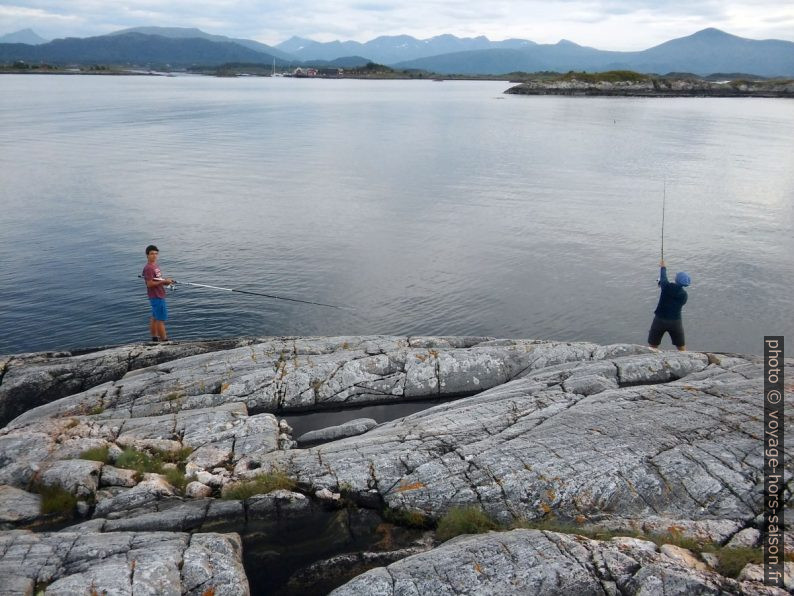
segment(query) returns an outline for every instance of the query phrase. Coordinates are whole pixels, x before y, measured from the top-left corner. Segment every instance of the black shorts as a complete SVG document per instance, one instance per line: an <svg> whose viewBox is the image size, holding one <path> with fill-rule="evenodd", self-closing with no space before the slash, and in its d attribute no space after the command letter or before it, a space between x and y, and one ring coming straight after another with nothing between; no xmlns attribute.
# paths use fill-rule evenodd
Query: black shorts
<svg viewBox="0 0 794 596"><path fill-rule="evenodd" d="M677 347L685 346L685 339L682 321L681 319L673 320L660 318L656 316L653 321L648 336L648 344L655 346L660 344L665 332L669 333L672 343Z"/></svg>

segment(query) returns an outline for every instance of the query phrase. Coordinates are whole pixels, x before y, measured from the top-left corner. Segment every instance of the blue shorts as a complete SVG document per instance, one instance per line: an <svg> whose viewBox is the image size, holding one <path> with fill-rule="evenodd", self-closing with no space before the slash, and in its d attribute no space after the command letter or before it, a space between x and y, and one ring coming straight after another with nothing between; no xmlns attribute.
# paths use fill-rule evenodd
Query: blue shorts
<svg viewBox="0 0 794 596"><path fill-rule="evenodd" d="M166 321L168 317L167 307L165 299L161 298L151 298L149 299L151 306L152 314L152 318L158 321Z"/></svg>

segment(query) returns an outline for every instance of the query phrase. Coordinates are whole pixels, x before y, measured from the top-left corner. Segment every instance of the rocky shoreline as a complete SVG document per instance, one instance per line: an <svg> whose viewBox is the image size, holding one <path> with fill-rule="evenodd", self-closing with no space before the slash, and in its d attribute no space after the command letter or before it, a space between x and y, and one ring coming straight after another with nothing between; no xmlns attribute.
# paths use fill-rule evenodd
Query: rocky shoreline
<svg viewBox="0 0 794 596"><path fill-rule="evenodd" d="M790 98L794 97L794 81L742 81L714 82L702 80L649 78L644 80L604 81L583 80L575 78L561 80L532 80L520 83L506 90L506 94L533 95L605 96L648 97L747 97Z"/></svg>
<svg viewBox="0 0 794 596"><path fill-rule="evenodd" d="M758 582L759 566L749 562L736 577L723 576L718 555L684 549L672 537L717 547L757 548L762 512L762 363L759 357L711 353L656 352L642 346L463 337L347 337L250 338L112 347L78 352L41 353L0 357L0 555L0 592L9 593L204 594L350 594L457 593L499 594L786 593ZM473 507L505 531L459 537L442 543L434 528L451 513ZM367 404L393 404L441 398L447 401L411 415L380 423L357 416L354 409ZM330 409L351 411L349 421L295 436L284 415ZM611 537L595 539L576 534L580 533L611 532ZM794 379L794 361L788 359L785 372ZM531 528L551 520L561 528ZM649 537L671 535L669 544ZM786 551L794 552L788 533Z"/></svg>

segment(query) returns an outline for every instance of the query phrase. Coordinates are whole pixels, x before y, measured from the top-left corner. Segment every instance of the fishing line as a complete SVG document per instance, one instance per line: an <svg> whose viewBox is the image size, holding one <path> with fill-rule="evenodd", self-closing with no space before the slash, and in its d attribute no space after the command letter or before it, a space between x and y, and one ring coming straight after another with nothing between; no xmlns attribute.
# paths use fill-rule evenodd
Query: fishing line
<svg viewBox="0 0 794 596"><path fill-rule="evenodd" d="M286 301L314 305L336 309L353 311L353 307L335 305L305 300L278 296L265 293L238 289L221 287L207 284L202 284L198 283L174 280L174 285L183 285L217 290L257 296ZM157 281L162 281L164 278L153 278ZM138 275L139 279L144 276Z"/></svg>

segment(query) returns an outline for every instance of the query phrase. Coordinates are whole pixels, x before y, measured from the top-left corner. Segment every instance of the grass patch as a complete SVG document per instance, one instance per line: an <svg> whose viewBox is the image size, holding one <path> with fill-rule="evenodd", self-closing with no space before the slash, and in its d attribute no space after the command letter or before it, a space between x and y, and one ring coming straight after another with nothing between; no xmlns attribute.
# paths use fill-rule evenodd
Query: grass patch
<svg viewBox="0 0 794 596"><path fill-rule="evenodd" d="M193 448L189 447L184 447L176 451L168 451L156 449L151 449L150 452L137 450L132 448L126 448L116 460L115 466L121 468L134 470L140 473L163 473L163 464L168 463L173 463L179 465L184 472L184 463L187 457L193 452Z"/></svg>
<svg viewBox="0 0 794 596"><path fill-rule="evenodd" d="M194 450L190 447L184 447L176 451L166 451L152 448L151 453L144 451L139 451L132 448L126 448L114 463L116 467L137 471L138 478L147 473L154 473L163 475L169 483L180 492L184 493L188 480L185 475L185 460ZM168 463L176 464L176 468L164 466Z"/></svg>
<svg viewBox="0 0 794 596"><path fill-rule="evenodd" d="M713 550L709 549L705 552L713 552L719 559L719 563L717 567L717 572L726 577L737 578L741 571L748 563L763 564L763 548L717 548Z"/></svg>
<svg viewBox="0 0 794 596"><path fill-rule="evenodd" d="M169 451L153 449L152 451L155 457L159 459L160 461L165 463L184 464L185 461L194 450L192 447L183 447L176 451Z"/></svg>
<svg viewBox="0 0 794 596"><path fill-rule="evenodd" d="M145 452L136 450L131 448L125 448L115 462L115 466L121 468L134 470L140 474L147 473L160 473L162 470L162 460Z"/></svg>
<svg viewBox="0 0 794 596"><path fill-rule="evenodd" d="M60 487L56 486L35 485L30 489L41 496L41 512L43 515L54 514L68 518L73 517L77 503L77 499L75 495Z"/></svg>
<svg viewBox="0 0 794 596"><path fill-rule="evenodd" d="M640 537L653 542L660 546L664 544L669 544L690 550L698 554L704 551L705 548L718 548L717 546L707 542L699 541L684 536L681 531L672 528L667 534L652 534L644 536L640 535Z"/></svg>
<svg viewBox="0 0 794 596"><path fill-rule="evenodd" d="M222 498L233 500L244 500L252 496L259 494L265 494L279 489L290 490L294 490L297 484L296 481L291 478L284 471L276 471L261 475L249 481L242 481L229 485L222 490Z"/></svg>
<svg viewBox="0 0 794 596"><path fill-rule="evenodd" d="M84 451L80 454L79 459L95 461L101 462L106 464L110 462L109 450L108 446L93 448Z"/></svg>
<svg viewBox="0 0 794 596"><path fill-rule="evenodd" d="M558 80L566 81L575 80L592 83L607 82L611 83L628 81L629 82L643 82L653 80L650 76L628 70L612 70L598 73L576 72L572 71L560 76Z"/></svg>
<svg viewBox="0 0 794 596"><path fill-rule="evenodd" d="M183 470L176 468L170 468L163 471L162 473L168 482L181 493L185 493L184 492L188 483L188 480Z"/></svg>
<svg viewBox="0 0 794 596"><path fill-rule="evenodd" d="M424 529L432 527L432 520L426 515L417 511L409 511L397 509L387 508L383 511L383 519L388 522L397 525L411 528Z"/></svg>
<svg viewBox="0 0 794 596"><path fill-rule="evenodd" d="M453 537L464 534L478 534L493 530L501 529L498 523L496 522L481 509L477 507L464 507L462 508L454 508L449 511L440 519L437 529L437 537L441 540L447 540Z"/></svg>

